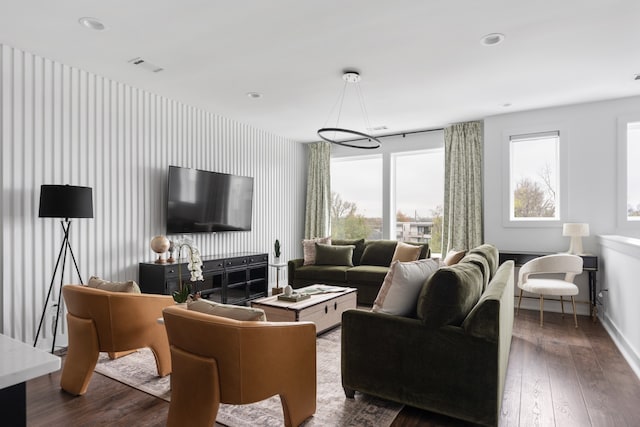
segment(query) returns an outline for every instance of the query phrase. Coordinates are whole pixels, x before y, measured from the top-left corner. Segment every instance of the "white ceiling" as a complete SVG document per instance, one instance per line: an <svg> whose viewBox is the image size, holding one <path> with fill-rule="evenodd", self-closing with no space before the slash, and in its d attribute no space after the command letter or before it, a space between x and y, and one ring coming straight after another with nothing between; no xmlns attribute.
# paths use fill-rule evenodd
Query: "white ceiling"
<svg viewBox="0 0 640 427"><path fill-rule="evenodd" d="M335 125L336 114L326 121L341 92L343 69L354 68L362 74L361 86L371 125L389 127L379 134L443 127L448 124L516 111L597 100L640 95L640 82L633 79L640 70L640 0L451 0L447 1L425 0L222 0L0 0L0 42L192 105L297 141L315 141L318 127ZM365 130L355 95L347 91L339 126ZM481 36L497 31L506 35L504 43L489 48L480 44ZM107 28L103 31L88 30L77 22L84 15L100 19ZM138 56L165 69L154 74L127 62ZM246 97L247 91L264 94L259 100Z"/></svg>

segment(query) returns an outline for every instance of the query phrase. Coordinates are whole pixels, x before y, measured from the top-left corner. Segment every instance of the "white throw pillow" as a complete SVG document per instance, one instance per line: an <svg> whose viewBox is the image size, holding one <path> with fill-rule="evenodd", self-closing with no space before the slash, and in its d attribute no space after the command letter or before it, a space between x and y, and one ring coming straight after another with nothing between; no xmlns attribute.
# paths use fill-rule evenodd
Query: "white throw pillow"
<svg viewBox="0 0 640 427"><path fill-rule="evenodd" d="M187 302L187 309L197 311L202 313L214 315L242 321L266 321L266 316L264 310L256 308L218 303L204 299L200 299L194 300L189 298Z"/></svg>
<svg viewBox="0 0 640 427"><path fill-rule="evenodd" d="M423 259L418 261L406 262L402 262L396 261L392 263L374 303L372 310L374 312L380 312L393 315L406 316L411 315L416 308L418 298L423 284L441 265L440 261L435 259Z"/></svg>

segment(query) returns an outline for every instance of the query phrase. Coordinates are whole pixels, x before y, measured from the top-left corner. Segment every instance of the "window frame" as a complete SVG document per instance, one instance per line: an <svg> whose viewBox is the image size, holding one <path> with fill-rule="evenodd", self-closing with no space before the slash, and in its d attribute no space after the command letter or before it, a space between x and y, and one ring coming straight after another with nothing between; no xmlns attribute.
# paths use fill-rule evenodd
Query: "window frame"
<svg viewBox="0 0 640 427"><path fill-rule="evenodd" d="M568 212L568 156L569 134L564 126L560 124L541 125L515 128L504 131L502 137L502 226L510 228L560 228L566 220ZM558 213L557 218L547 219L520 219L511 217L511 201L512 197L511 190L511 142L514 137L541 135L557 133L559 138L558 157L558 201L557 205Z"/></svg>
<svg viewBox="0 0 640 427"><path fill-rule="evenodd" d="M640 113L635 113L618 117L617 136L617 186L618 190L617 199L617 211L618 227L625 229L640 229L640 220L629 220L627 215L628 175L627 177L628 151L628 137L627 132L629 123L640 122Z"/></svg>

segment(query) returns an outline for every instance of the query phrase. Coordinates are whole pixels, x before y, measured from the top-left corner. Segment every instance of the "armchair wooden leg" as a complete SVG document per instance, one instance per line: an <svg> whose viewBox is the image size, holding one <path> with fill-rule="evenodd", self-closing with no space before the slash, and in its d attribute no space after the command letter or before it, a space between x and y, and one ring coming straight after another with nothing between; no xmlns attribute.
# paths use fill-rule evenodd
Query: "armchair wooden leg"
<svg viewBox="0 0 640 427"><path fill-rule="evenodd" d="M523 290L521 288L520 290L518 304L516 314L517 316L519 313L520 307L523 294Z"/></svg>
<svg viewBox="0 0 640 427"><path fill-rule="evenodd" d="M542 328L543 324L543 312L544 300L544 296L542 295L540 295L540 325Z"/></svg>
<svg viewBox="0 0 640 427"><path fill-rule="evenodd" d="M81 395L85 393L95 368L99 354L99 347L97 333L93 320L79 318L67 313L68 333L69 341L67 354L62 371L60 383L62 389L71 394L76 395Z"/></svg>
<svg viewBox="0 0 640 427"><path fill-rule="evenodd" d="M564 319L565 312L564 311L563 297L561 296L560 295L561 308L562 318Z"/></svg>
<svg viewBox="0 0 640 427"><path fill-rule="evenodd" d="M574 318L575 328L578 328L577 318L576 311L575 300L574 296L571 296L573 308Z"/></svg>

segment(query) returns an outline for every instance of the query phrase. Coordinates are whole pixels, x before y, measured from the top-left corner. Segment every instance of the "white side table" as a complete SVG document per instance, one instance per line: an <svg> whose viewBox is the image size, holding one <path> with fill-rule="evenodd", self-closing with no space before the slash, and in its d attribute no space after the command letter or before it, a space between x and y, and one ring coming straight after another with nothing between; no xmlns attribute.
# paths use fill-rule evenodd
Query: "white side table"
<svg viewBox="0 0 640 427"><path fill-rule="evenodd" d="M272 295L276 295L281 293L283 292L283 288L279 287L280 268L287 267L287 262L275 262L273 263L269 263L269 267L274 267L276 270L276 287L272 289Z"/></svg>
<svg viewBox="0 0 640 427"><path fill-rule="evenodd" d="M0 400L3 408L11 408L11 410L3 411L3 425L26 426L26 381L59 370L61 366L61 361L59 357L38 349L5 335L0 334Z"/></svg>

